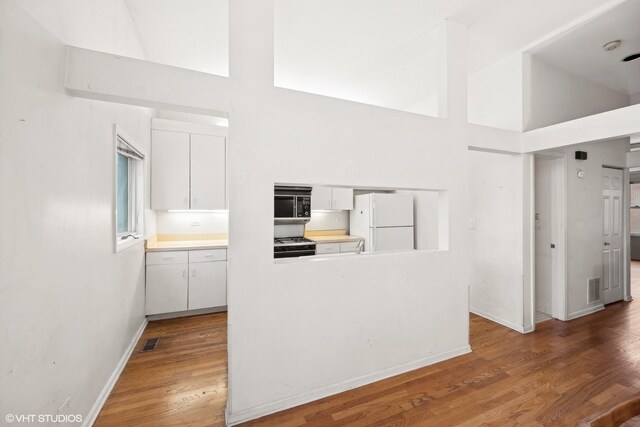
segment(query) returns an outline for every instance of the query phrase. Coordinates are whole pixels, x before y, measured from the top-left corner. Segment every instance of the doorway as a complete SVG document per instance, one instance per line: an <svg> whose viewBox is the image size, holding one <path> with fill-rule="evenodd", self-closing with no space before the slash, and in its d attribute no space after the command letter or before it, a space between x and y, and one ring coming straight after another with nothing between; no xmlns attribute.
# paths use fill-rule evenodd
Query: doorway
<svg viewBox="0 0 640 427"><path fill-rule="evenodd" d="M625 295L625 300L630 301L633 295L640 292L640 167L631 167L629 170L629 190L628 194L629 206L629 256L630 260L629 273L629 277L628 281L630 284Z"/></svg>
<svg viewBox="0 0 640 427"><path fill-rule="evenodd" d="M534 320L536 324L552 318L566 320L566 164L566 155L562 153L546 153L536 155L534 159L534 237L535 243L534 300Z"/></svg>

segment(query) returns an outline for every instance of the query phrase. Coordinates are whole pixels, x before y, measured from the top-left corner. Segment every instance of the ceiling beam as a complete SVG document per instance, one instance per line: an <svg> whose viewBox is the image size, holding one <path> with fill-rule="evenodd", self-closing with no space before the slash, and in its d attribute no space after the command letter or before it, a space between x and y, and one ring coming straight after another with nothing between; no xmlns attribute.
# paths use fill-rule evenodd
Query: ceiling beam
<svg viewBox="0 0 640 427"><path fill-rule="evenodd" d="M231 91L230 82L228 78L132 58L67 46L65 86L68 91L75 96L92 99L190 113L222 117L227 117L231 107Z"/></svg>
<svg viewBox="0 0 640 427"><path fill-rule="evenodd" d="M640 104L630 106L593 115L529 131L523 134L523 152L532 152L582 143L607 140L630 136L640 132Z"/></svg>

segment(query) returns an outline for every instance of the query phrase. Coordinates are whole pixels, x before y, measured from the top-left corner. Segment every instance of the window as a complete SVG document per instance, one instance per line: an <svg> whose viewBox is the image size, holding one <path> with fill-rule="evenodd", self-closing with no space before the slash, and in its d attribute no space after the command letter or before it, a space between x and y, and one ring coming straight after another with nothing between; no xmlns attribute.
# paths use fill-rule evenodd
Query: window
<svg viewBox="0 0 640 427"><path fill-rule="evenodd" d="M115 230L115 251L117 252L142 241L143 230L144 202L144 154L132 144L132 140L123 133L118 127L114 125L115 145L115 218L114 222Z"/></svg>

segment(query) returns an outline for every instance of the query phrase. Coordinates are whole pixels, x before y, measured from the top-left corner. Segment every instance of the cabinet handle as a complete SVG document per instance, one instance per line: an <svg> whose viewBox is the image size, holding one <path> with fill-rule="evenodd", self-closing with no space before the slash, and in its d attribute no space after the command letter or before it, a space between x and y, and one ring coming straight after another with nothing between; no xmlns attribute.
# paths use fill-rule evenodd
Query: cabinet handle
<svg viewBox="0 0 640 427"><path fill-rule="evenodd" d="M187 271L185 270L183 270L183 278L187 278Z"/></svg>
<svg viewBox="0 0 640 427"><path fill-rule="evenodd" d="M203 256L206 258L210 258L214 256L213 254L211 254Z"/></svg>
<svg viewBox="0 0 640 427"><path fill-rule="evenodd" d="M195 279L196 275L196 270L194 270L196 269L192 270L192 277L194 277Z"/></svg>
<svg viewBox="0 0 640 427"><path fill-rule="evenodd" d="M164 260L171 260L174 258L172 257L163 257Z"/></svg>

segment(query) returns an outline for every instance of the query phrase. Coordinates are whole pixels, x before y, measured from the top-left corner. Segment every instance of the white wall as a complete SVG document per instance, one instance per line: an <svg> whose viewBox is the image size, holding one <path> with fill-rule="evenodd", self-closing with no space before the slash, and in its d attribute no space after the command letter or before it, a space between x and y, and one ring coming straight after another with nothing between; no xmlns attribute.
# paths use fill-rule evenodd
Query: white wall
<svg viewBox="0 0 640 427"><path fill-rule="evenodd" d="M469 151L470 187L470 195L467 207L467 216L472 222L464 227L473 228L474 219L476 229L471 232L470 308L472 312L519 331L524 332L524 289L523 276L524 272L523 257L524 238L523 233L523 187L525 168L525 161L522 155L511 155L474 151Z"/></svg>
<svg viewBox="0 0 640 427"><path fill-rule="evenodd" d="M526 96L524 111L524 130L531 130L627 106L629 105L629 95L618 92L578 76L557 68L538 59L534 55L528 63L525 73Z"/></svg>
<svg viewBox="0 0 640 427"><path fill-rule="evenodd" d="M156 230L157 234L223 234L228 232L228 212L178 212L156 211L156 222L157 220Z"/></svg>
<svg viewBox="0 0 640 427"><path fill-rule="evenodd" d="M588 303L588 279L602 277L602 226L603 222L602 203L602 165L626 167L626 155L630 141L626 138L610 141L576 145L555 149L554 151L568 153L567 176L567 244L568 257L567 264L568 288L567 298L568 302L567 318L573 318L587 313L602 302ZM589 159L583 161L575 160L573 153L577 150L586 151ZM579 179L576 174L578 169L585 171L585 178Z"/></svg>
<svg viewBox="0 0 640 427"><path fill-rule="evenodd" d="M65 47L12 1L2 1L0 5L0 161L0 236L0 339L2 346L0 353L0 407L3 413L32 414L54 414L67 397L71 395L68 413L86 416L144 319L144 252L141 244L118 253L113 253L114 148L112 126L116 122L146 151L149 147L150 111L136 107L127 107L73 98L64 91Z"/></svg>
<svg viewBox="0 0 640 427"><path fill-rule="evenodd" d="M631 105L640 104L640 93L636 93L629 96L629 104Z"/></svg>
<svg viewBox="0 0 640 427"><path fill-rule="evenodd" d="M486 126L522 132L523 124L523 55L519 52L503 59L469 76L469 122Z"/></svg>
<svg viewBox="0 0 640 427"><path fill-rule="evenodd" d="M447 121L282 89L273 88L272 1L231 2L231 61L230 76L234 90L230 131L229 158L230 206L238 206L251 199L252 209L230 209L229 284L229 421L233 423L308 401L468 351L468 262L466 137L464 124L458 127ZM450 213L449 250L376 254L280 264L273 261L273 186L275 182L325 182L328 175L333 182L347 182L359 187L435 188L448 190ZM451 88L460 88L466 96L466 82L454 79L459 73L451 72ZM460 106L451 105L453 112L461 110Z"/></svg>

